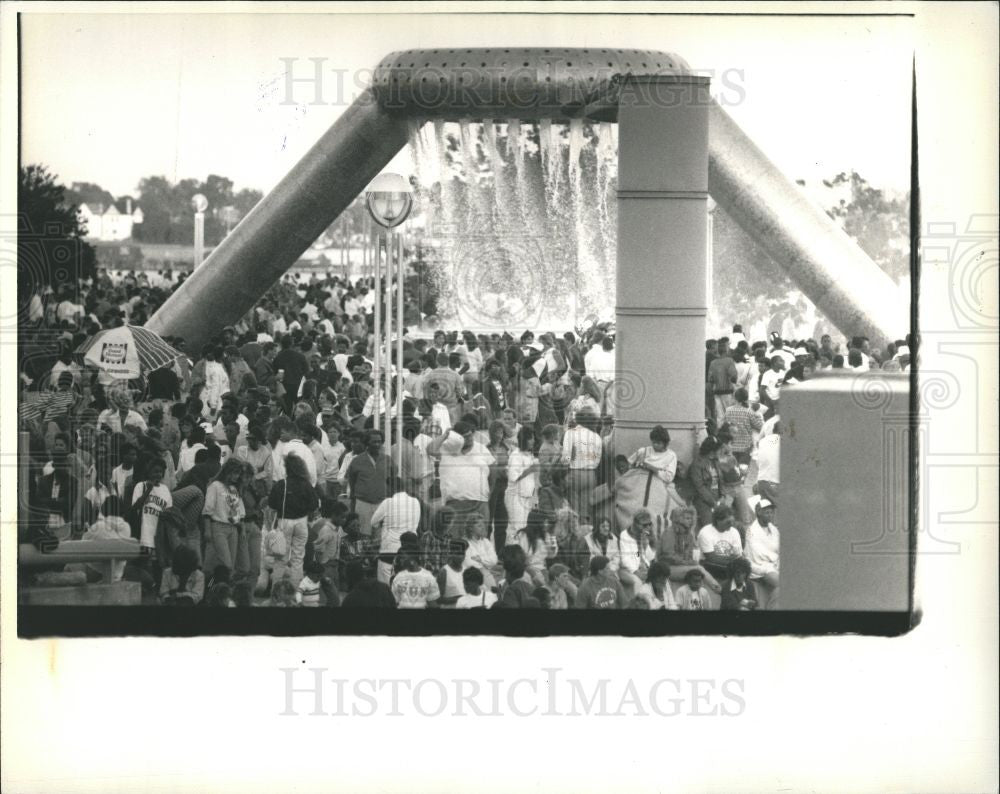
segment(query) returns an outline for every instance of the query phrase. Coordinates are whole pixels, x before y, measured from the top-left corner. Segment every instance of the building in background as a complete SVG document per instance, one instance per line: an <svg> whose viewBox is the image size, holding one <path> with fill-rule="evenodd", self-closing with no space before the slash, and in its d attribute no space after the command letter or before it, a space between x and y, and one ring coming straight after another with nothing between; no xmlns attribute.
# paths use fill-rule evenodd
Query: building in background
<svg viewBox="0 0 1000 794"><path fill-rule="evenodd" d="M86 239L102 241L119 241L131 239L133 225L143 223L143 213L139 206L133 207L131 198L117 204L111 203L106 205L100 202L87 202L79 204L79 212L87 227Z"/></svg>

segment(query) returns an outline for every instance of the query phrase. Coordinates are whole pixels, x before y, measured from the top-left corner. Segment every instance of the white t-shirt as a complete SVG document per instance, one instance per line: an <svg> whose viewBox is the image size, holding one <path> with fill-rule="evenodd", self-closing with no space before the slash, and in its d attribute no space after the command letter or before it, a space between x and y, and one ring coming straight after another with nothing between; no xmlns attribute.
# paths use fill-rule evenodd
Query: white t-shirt
<svg viewBox="0 0 1000 794"><path fill-rule="evenodd" d="M435 576L425 569L421 569L415 572L403 571L397 574L392 583L391 588L399 609L423 609L427 607L428 601L436 601L440 596L440 590Z"/></svg>
<svg viewBox="0 0 1000 794"><path fill-rule="evenodd" d="M189 446L186 440L182 442L179 453L177 471L179 473L184 473L191 469L195 464L195 458L198 451L202 449L207 449L206 445L199 443Z"/></svg>
<svg viewBox="0 0 1000 794"><path fill-rule="evenodd" d="M615 354L614 350L608 351L604 351L602 346L596 344L585 356L584 364L587 374L596 380L601 381L609 381L614 379L615 375Z"/></svg>
<svg viewBox="0 0 1000 794"><path fill-rule="evenodd" d="M439 470L442 498L446 501L453 499L460 500L488 501L490 489L489 482L490 467L495 463L495 459L487 449L476 441L466 454L441 454Z"/></svg>
<svg viewBox="0 0 1000 794"><path fill-rule="evenodd" d="M759 442L757 458L758 470L757 479L769 482L780 483L779 475L780 453L780 443L781 435L772 434L761 438Z"/></svg>
<svg viewBox="0 0 1000 794"><path fill-rule="evenodd" d="M726 556L741 555L743 550L741 538L737 529L733 527L721 533L714 525L708 524L699 531L697 538L699 548L703 555L713 553Z"/></svg>
<svg viewBox="0 0 1000 794"><path fill-rule="evenodd" d="M669 447L660 452L656 452L651 445L636 451L628 460L629 464L634 466L649 465L657 469L656 476L669 485L673 480L676 473L677 463L677 456Z"/></svg>
<svg viewBox="0 0 1000 794"><path fill-rule="evenodd" d="M421 513L420 501L404 492L399 492L381 502L372 515L371 523L373 527L382 522L380 545L380 553L393 553L399 551L401 535L406 532L416 532L419 524Z"/></svg>
<svg viewBox="0 0 1000 794"><path fill-rule="evenodd" d="M140 540L140 546L154 548L156 532L160 515L164 509L172 506L172 497L169 489L162 482L152 489L147 500L142 509ZM138 502L142 495L146 484L140 481L133 490L132 504Z"/></svg>
<svg viewBox="0 0 1000 794"><path fill-rule="evenodd" d="M772 401L777 401L780 396L780 387L784 377L784 371L777 372L772 369L763 374L760 381L760 389L762 393L767 395Z"/></svg>

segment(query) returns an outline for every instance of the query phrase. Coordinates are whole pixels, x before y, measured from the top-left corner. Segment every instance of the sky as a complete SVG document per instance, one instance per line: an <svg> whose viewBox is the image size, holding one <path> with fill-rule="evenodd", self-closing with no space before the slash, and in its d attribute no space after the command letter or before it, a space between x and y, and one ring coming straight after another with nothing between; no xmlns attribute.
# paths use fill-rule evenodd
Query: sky
<svg viewBox="0 0 1000 794"><path fill-rule="evenodd" d="M378 61L390 51L411 48L517 46L629 47L676 52L697 70L715 76L713 94L732 102L725 108L789 178L814 182L854 168L874 186L893 191L908 190L912 25L907 17L758 17L615 15L429 14L104 14L22 16L22 163L45 163L65 182L92 181L118 195L132 193L143 175L204 179L210 173L228 176L239 188L271 189L335 120ZM314 88L297 84L289 97L285 79L289 63L296 78L314 75L314 58L322 58L324 105L313 104ZM390 167L407 173L411 167L406 151Z"/></svg>

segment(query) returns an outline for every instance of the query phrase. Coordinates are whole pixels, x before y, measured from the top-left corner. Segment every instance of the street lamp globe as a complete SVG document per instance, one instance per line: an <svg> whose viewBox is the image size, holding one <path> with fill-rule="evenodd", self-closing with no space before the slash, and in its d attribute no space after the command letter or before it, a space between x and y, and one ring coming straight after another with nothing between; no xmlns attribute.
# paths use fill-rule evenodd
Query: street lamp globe
<svg viewBox="0 0 1000 794"><path fill-rule="evenodd" d="M412 207L412 189L407 179L398 174L384 173L373 179L366 192L366 206L375 222L388 229L396 227L406 219Z"/></svg>
<svg viewBox="0 0 1000 794"><path fill-rule="evenodd" d="M208 202L206 198L203 194L198 193L193 196L191 202L195 211L202 214L208 207Z"/></svg>

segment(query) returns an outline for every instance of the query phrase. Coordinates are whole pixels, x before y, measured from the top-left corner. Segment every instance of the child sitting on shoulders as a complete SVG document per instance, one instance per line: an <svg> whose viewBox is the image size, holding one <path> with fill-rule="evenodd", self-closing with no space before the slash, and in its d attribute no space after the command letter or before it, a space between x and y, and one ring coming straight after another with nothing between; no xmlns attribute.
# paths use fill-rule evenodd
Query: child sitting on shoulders
<svg viewBox="0 0 1000 794"><path fill-rule="evenodd" d="M676 601L679 609L683 611L712 610L709 590L703 586L704 576L699 569L690 569L685 576L685 584L678 588L676 595Z"/></svg>

